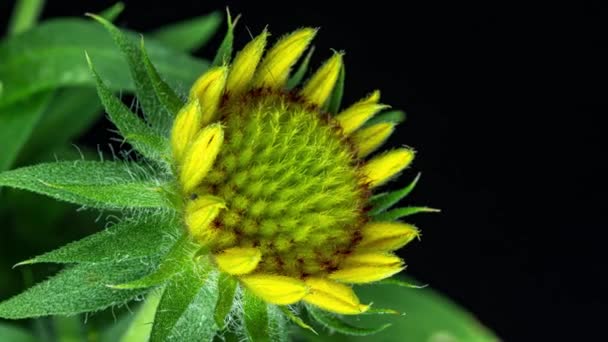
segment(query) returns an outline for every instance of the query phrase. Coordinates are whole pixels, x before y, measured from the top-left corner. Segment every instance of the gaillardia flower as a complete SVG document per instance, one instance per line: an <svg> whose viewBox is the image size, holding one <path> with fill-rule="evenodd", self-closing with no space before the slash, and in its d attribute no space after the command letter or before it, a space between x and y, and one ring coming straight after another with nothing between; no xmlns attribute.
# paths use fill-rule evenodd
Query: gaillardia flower
<svg viewBox="0 0 608 342"><path fill-rule="evenodd" d="M113 161L70 161L42 164L0 173L0 184L39 193L92 208L118 210L123 214L120 222L99 233L19 264L44 262L73 264L51 279L0 304L0 318L17 318L88 312L119 305L138 296L150 294L135 322L145 322L151 341L178 340L212 340L217 335L232 334L254 341L285 340L289 320L305 328L312 329L298 314L304 311L324 326L341 332L363 334L374 330L344 328L335 314L395 313L389 309L378 309L360 301L351 286L382 281L405 269L404 262L394 252L419 236L418 229L398 220L414 213L434 211L425 207L390 208L411 192L419 177L403 189L373 194L411 164L415 152L409 148L397 148L382 152L377 151L402 119L402 112L388 111L377 90L340 110L344 79L343 53L336 52L301 84L311 53L300 63L318 30L304 27L284 36L268 47L269 34L265 29L231 58L234 25L230 19L228 32L211 67L195 80L188 93L180 97L158 72L145 51L105 19L92 16L106 27L127 59L144 118L130 111L100 78L87 55L101 101L121 136L139 153L135 157L127 151ZM390 283L406 284L394 278Z"/></svg>

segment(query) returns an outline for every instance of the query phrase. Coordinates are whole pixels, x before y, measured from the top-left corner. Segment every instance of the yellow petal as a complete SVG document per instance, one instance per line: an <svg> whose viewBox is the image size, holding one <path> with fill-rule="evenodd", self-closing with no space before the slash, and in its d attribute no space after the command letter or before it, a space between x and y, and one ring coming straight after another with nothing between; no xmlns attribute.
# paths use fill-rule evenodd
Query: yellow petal
<svg viewBox="0 0 608 342"><path fill-rule="evenodd" d="M261 259L262 255L259 249L255 248L239 247L234 247L222 251L219 253L214 255L214 259L219 269L222 271L232 275L240 275L252 272L257 266Z"/></svg>
<svg viewBox="0 0 608 342"><path fill-rule="evenodd" d="M366 98L352 105L337 115L336 119L342 128L344 134L349 135L363 125L366 121L372 117L378 112L383 109L390 107L382 104L378 104L380 93L376 90Z"/></svg>
<svg viewBox="0 0 608 342"><path fill-rule="evenodd" d="M348 315L359 314L365 312L370 306L360 304L358 297L350 287L325 278L307 278L306 283L310 288L310 293L303 298L304 301L331 312Z"/></svg>
<svg viewBox="0 0 608 342"><path fill-rule="evenodd" d="M295 278L285 276L262 274L257 274L253 275L247 275L239 277L240 281L252 292L267 302L279 305L287 305L295 303L303 298L308 292L308 288L304 282Z"/></svg>
<svg viewBox="0 0 608 342"><path fill-rule="evenodd" d="M383 184L396 175L408 166L409 166L414 157L414 151L406 148L402 148L393 150L378 156L372 159L365 164L362 169L363 174L367 177L372 188Z"/></svg>
<svg viewBox="0 0 608 342"><path fill-rule="evenodd" d="M238 53L230 70L226 84L226 90L234 95L247 89L254 75L256 69L259 63L265 48L268 33L265 29L260 35L250 42Z"/></svg>
<svg viewBox="0 0 608 342"><path fill-rule="evenodd" d="M335 53L333 57L332 57L326 62L319 69L307 82L300 93L303 96L313 103L319 106L323 106L333 91L334 87L343 64L342 53Z"/></svg>
<svg viewBox="0 0 608 342"><path fill-rule="evenodd" d="M365 157L374 151L385 142L388 137L393 133L395 125L394 123L382 122L359 130L352 135L352 140L357 147L358 158L363 158Z"/></svg>
<svg viewBox="0 0 608 342"><path fill-rule="evenodd" d="M289 75L290 69L297 61L306 49L308 45L316 33L316 30L311 28L302 28L282 38L270 49L257 70L254 81L255 86L262 87L267 87L275 89L283 87Z"/></svg>
<svg viewBox="0 0 608 342"><path fill-rule="evenodd" d="M201 122L201 113L198 101L199 100L193 99L186 104L178 113L174 121L171 134L171 144L174 158L178 163L182 161L183 154L196 135L202 127Z"/></svg>
<svg viewBox="0 0 608 342"><path fill-rule="evenodd" d="M330 274L329 278L337 281L356 284L374 282L391 276L399 272L405 268L401 259L394 255L382 253L366 253L362 254L355 254L346 258L341 264L339 269Z"/></svg>
<svg viewBox="0 0 608 342"><path fill-rule="evenodd" d="M216 118L219 105L224 92L228 69L224 66L210 69L199 77L190 90L190 98L194 98L198 99L201 107L201 122L203 126L213 122Z"/></svg>
<svg viewBox="0 0 608 342"><path fill-rule="evenodd" d="M223 128L218 124L214 124L204 128L197 136L185 153L184 156L180 174L180 179L184 192L188 194L196 188L207 174L214 162L223 142Z"/></svg>
<svg viewBox="0 0 608 342"><path fill-rule="evenodd" d="M186 224L191 235L204 244L212 242L215 238L218 232L214 229L209 227L210 223L214 220L222 209L226 208L224 201L220 198L209 195L205 195L188 202L186 206L185 219Z"/></svg>
<svg viewBox="0 0 608 342"><path fill-rule="evenodd" d="M357 246L358 251L359 250L392 251L402 247L418 236L419 236L418 230L410 224L398 222L372 222L365 225L361 231L362 235L362 239Z"/></svg>

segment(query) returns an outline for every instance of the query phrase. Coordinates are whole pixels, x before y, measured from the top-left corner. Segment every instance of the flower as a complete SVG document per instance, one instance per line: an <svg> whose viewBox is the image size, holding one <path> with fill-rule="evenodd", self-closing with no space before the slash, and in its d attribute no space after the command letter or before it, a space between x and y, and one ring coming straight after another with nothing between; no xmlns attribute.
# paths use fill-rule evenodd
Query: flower
<svg viewBox="0 0 608 342"><path fill-rule="evenodd" d="M212 68L199 77L192 87L187 104L181 109L174 122L171 134L173 166L184 202L184 221L191 237L210 252L214 264L222 272L237 278L240 284L268 303L286 305L302 301L331 312L342 314L360 314L370 307L361 303L349 284L369 283L387 278L404 269L404 263L394 252L418 236L418 230L410 224L388 221L370 221L368 214L371 192L396 176L412 163L414 151L408 148L398 148L367 159L392 133L395 124L386 121L365 126L368 120L388 106L380 103L380 92L376 91L333 116L326 109L343 69L343 53L336 52L299 88L288 90L287 85L291 69L308 47L317 31L311 28L302 28L282 37L264 54L269 34L265 29L239 52L232 63Z"/></svg>

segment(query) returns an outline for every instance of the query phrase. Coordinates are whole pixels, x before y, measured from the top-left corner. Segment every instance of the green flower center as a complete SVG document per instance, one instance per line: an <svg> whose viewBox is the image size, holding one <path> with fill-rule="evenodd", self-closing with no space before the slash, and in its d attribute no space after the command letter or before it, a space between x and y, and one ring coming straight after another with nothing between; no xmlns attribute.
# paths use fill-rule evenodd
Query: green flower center
<svg viewBox="0 0 608 342"><path fill-rule="evenodd" d="M211 229L218 229L220 233L217 249L232 247L259 247L263 254L262 262L257 266L259 271L296 276L324 274L335 269L344 255L349 253L359 237L359 229L366 221L365 208L368 201L369 192L359 171L358 161L351 145L330 116L292 94L264 89L255 89L242 95L224 98L220 111L220 119L224 127L225 141L212 169L201 186L201 192L221 197L226 203L227 209L223 210L213 223Z"/></svg>

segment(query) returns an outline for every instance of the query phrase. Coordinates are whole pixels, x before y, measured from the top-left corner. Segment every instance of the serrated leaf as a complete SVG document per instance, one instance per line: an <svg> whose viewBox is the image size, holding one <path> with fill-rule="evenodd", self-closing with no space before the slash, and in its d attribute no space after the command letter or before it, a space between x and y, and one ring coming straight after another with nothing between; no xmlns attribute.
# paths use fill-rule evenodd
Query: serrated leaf
<svg viewBox="0 0 608 342"><path fill-rule="evenodd" d="M19 266L23 265L46 262L61 263L83 263L114 262L160 255L166 252L175 241L180 231L179 222L174 218L156 215L150 218L145 218L141 221L128 219L114 225L109 228L75 242L70 243L53 251L44 254L18 264Z"/></svg>
<svg viewBox="0 0 608 342"><path fill-rule="evenodd" d="M146 259L115 263L81 264L68 268L46 281L40 283L20 294L0 303L0 317L10 319L17 319L50 315L69 315L100 310L111 306L123 304L133 298L146 292L146 290L121 290L111 289L105 285L115 283L142 276L150 272L155 263L154 259Z"/></svg>
<svg viewBox="0 0 608 342"><path fill-rule="evenodd" d="M129 76L128 65L104 28L96 22L74 18L63 18L45 21L28 31L0 42L0 78L4 87L0 107L21 99L29 98L32 94L65 86L95 85L83 54L86 50L95 60L99 72L113 90L131 91L135 88ZM150 58L160 73L172 87L189 87L199 75L209 67L208 62L168 48L150 38L146 43ZM134 37L133 32L127 35Z"/></svg>
<svg viewBox="0 0 608 342"><path fill-rule="evenodd" d="M234 35L234 28L239 20L240 16L238 16L233 20L231 16L229 11L227 9L227 31L212 63L212 66L220 66L229 63L231 59L233 47Z"/></svg>
<svg viewBox="0 0 608 342"><path fill-rule="evenodd" d="M148 342L152 328L151 322L153 322L155 314L161 298L162 292L160 291L154 291L146 297L145 301L137 311L137 312L131 321L128 327L120 337L119 342Z"/></svg>
<svg viewBox="0 0 608 342"><path fill-rule="evenodd" d="M31 135L37 123L50 102L54 92L43 92L33 96L27 100L18 102L11 105L0 108L0 146L2 146L2 151L0 154L0 172L10 168L16 159L18 154Z"/></svg>
<svg viewBox="0 0 608 342"><path fill-rule="evenodd" d="M30 29L36 23L44 5L44 0L17 0L14 7L8 26L8 31L9 35L14 35Z"/></svg>
<svg viewBox="0 0 608 342"><path fill-rule="evenodd" d="M193 262L195 254L200 247L194 243L188 234L183 234L173 245L167 254L162 259L162 261L156 271L141 278L124 283L111 284L112 288L125 289L146 288L161 285L180 273L185 272Z"/></svg>
<svg viewBox="0 0 608 342"><path fill-rule="evenodd" d="M141 51L142 61L144 64L146 72L153 88L157 98L168 113L172 116L173 118L184 104L184 102L180 99L169 85L163 80L161 78L156 69L150 60L144 46L144 41L142 37L140 47Z"/></svg>
<svg viewBox="0 0 608 342"><path fill-rule="evenodd" d="M21 342L37 342L38 340L34 335L27 331L17 326L6 323L0 322L0 341Z"/></svg>
<svg viewBox="0 0 608 342"><path fill-rule="evenodd" d="M404 122L406 119L406 112L399 110L393 110L391 111L387 111L379 114L373 117L366 122L362 127L368 127L378 123L386 122L391 123L398 124Z"/></svg>
<svg viewBox="0 0 608 342"><path fill-rule="evenodd" d="M315 49L313 45L303 60L300 64L296 72L290 78L287 83L287 89L291 90L299 85L308 71L308 66L313 53Z"/></svg>
<svg viewBox="0 0 608 342"><path fill-rule="evenodd" d="M286 306L280 306L279 308L284 315L292 322L299 326L300 327L309 331L315 334L315 335L319 335L318 334L314 328L309 325L303 320L295 314Z"/></svg>
<svg viewBox="0 0 608 342"><path fill-rule="evenodd" d="M90 207L111 209L128 208L161 208L168 209L172 208L165 195L161 184L155 181L138 179L137 172L130 169L131 165L120 162L66 161L67 162L44 163L0 173L0 186L6 186L18 189L26 190L45 195L61 200Z"/></svg>
<svg viewBox="0 0 608 342"><path fill-rule="evenodd" d="M189 265L185 266L182 273L170 281L165 288L159 305L155 317L150 339L151 342L159 342L166 341L173 331L181 317L188 311L199 295L209 275L209 265L202 264L198 261L190 259L191 261ZM208 315L208 321L201 323L208 326L214 324L211 315ZM202 322L190 322L189 328L196 328L196 325ZM213 306L209 305L209 314L213 311Z"/></svg>
<svg viewBox="0 0 608 342"><path fill-rule="evenodd" d="M124 3L120 2L116 2L115 4L104 10L99 13L99 16L104 18L109 21L113 21L123 12L125 7Z"/></svg>
<svg viewBox="0 0 608 342"><path fill-rule="evenodd" d="M157 162L167 162L168 156L169 144L167 139L155 132L142 120L133 113L117 98L113 95L111 91L103 82L95 70L90 59L87 57L90 69L97 84L98 94L112 122L116 125L119 130L121 135L141 153L146 157Z"/></svg>
<svg viewBox="0 0 608 342"><path fill-rule="evenodd" d="M166 46L181 51L193 51L205 45L213 36L217 31L222 21L222 15L217 11L205 15L166 25L157 30L150 33L150 36L161 42Z"/></svg>
<svg viewBox="0 0 608 342"><path fill-rule="evenodd" d="M398 208L383 212L378 214L374 216L372 216L373 220L378 221L392 221L397 220L404 217L409 216L420 213L429 213L440 212L440 210L438 209L426 207L421 207L409 206L407 207Z"/></svg>
<svg viewBox="0 0 608 342"><path fill-rule="evenodd" d="M420 178L421 174L419 173L414 179L411 183L402 189L390 192L383 193L376 195L371 198L370 203L372 207L368 214L369 216L373 216L378 214L388 209L397 203L408 195L414 189L418 182Z"/></svg>
<svg viewBox="0 0 608 342"><path fill-rule="evenodd" d="M342 334L353 336L366 336L375 334L391 326L391 324L384 324L375 328L363 328L354 326L342 320L335 315L312 306L307 306L307 310L314 319L323 326L331 330L333 330Z"/></svg>
<svg viewBox="0 0 608 342"><path fill-rule="evenodd" d="M256 342L270 342L270 335L268 311L267 304L261 299L245 288L243 288L243 297L242 301L243 309L243 315L246 335L249 341Z"/></svg>
<svg viewBox="0 0 608 342"><path fill-rule="evenodd" d="M215 306L214 316L215 322L217 326L222 328L224 327L226 318L230 312L234 302L235 294L237 287L237 282L235 278L225 273L220 273L218 280L218 285L217 287L219 292L218 296L218 300Z"/></svg>
<svg viewBox="0 0 608 342"><path fill-rule="evenodd" d="M327 111L332 114L337 114L340 109L342 101L344 91L345 77L345 67L343 63L337 80L333 90L327 103Z"/></svg>

